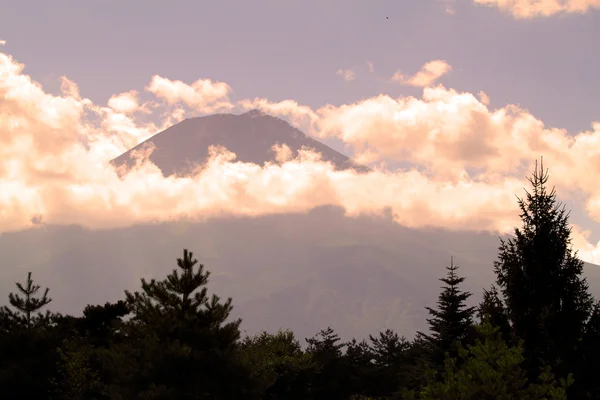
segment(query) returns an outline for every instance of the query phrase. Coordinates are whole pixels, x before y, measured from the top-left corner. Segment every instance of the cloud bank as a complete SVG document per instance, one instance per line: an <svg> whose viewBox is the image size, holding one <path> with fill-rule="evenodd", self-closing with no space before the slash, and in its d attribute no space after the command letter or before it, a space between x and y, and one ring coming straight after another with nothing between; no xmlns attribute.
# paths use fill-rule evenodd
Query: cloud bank
<svg viewBox="0 0 600 400"><path fill-rule="evenodd" d="M306 211L319 205L339 205L349 214L391 214L397 223L411 227L437 227L508 232L519 223L515 194L522 194L534 160L542 154L551 171L552 183L567 193L583 194L588 215L600 222L600 190L594 177L600 175L600 122L589 131L571 135L563 130L550 128L523 109L510 105L492 111L478 96L438 86L425 88L421 98L382 95L350 104L312 109L291 100L275 102L260 98L231 101L231 88L225 83L202 79L190 84L154 75L143 94L133 90L112 96L106 106L95 104L81 95L77 84L63 77L60 96L51 95L24 73L24 66L5 54L0 53L0 232L18 230L41 224L78 224L92 228L123 227L138 223L186 218L201 219L219 215L256 215ZM163 176L158 168L147 160L152 148L137 153L137 166L122 176L107 162L146 138L188 116L219 111L243 110L256 107L281 117L317 138L335 137L343 141L357 158L375 162L395 161L412 163L416 168L396 170L377 168L371 173L359 175L349 171L337 171L308 149L293 158L283 145L276 148L277 158L265 165L237 162L234 154L222 148L213 148L207 164L188 177ZM599 246L588 243L588 233L575 227L575 245L585 260L600 262Z"/></svg>
<svg viewBox="0 0 600 400"><path fill-rule="evenodd" d="M600 0L473 0L473 3L497 8L504 12L511 14L515 19L530 19L538 17L550 17L559 14L582 14L592 10L600 8Z"/></svg>

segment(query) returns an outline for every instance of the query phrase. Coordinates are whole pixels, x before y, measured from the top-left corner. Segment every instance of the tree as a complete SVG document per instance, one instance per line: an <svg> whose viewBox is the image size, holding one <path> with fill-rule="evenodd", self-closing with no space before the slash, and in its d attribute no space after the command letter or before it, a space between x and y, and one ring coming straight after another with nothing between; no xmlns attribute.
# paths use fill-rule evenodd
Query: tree
<svg viewBox="0 0 600 400"><path fill-rule="evenodd" d="M89 361L89 350L81 338L73 337L74 338L64 339L57 351L60 360L57 364L57 377L50 380L55 395L59 398L65 400L78 400L88 398L98 381L98 375L90 368Z"/></svg>
<svg viewBox="0 0 600 400"><path fill-rule="evenodd" d="M240 351L243 362L252 370L253 378L260 384L264 399L306 399L310 388L310 381L315 372L316 366L310 355L302 351L300 344L295 338L292 331L280 331L275 334L263 332L251 337L247 337L241 342Z"/></svg>
<svg viewBox="0 0 600 400"><path fill-rule="evenodd" d="M340 342L340 338L330 326L311 338L306 339L308 344L307 353L311 355L317 366L317 372L313 375L311 393L313 400L327 400L333 398L347 398L354 393L354 388L351 384L349 379L351 375L352 368L348 361L344 356L343 351L345 344Z"/></svg>
<svg viewBox="0 0 600 400"><path fill-rule="evenodd" d="M10 398L43 398L47 395L49 388L48 381L53 376L57 360L56 347L58 343L53 327L52 321L56 316L47 311L43 314L40 310L52 301L48 296L49 289L45 290L42 296L37 296L40 286L34 284L29 271L26 283L15 283L20 294L9 293L9 303L12 308L4 305L0 310L0 391Z"/></svg>
<svg viewBox="0 0 600 400"><path fill-rule="evenodd" d="M126 299L133 316L125 326L127 341L113 347L114 363L127 366L106 391L127 398L154 398L200 399L243 398L251 399L257 397L250 373L241 361L238 351L239 327L241 320L227 321L232 309L231 298L222 303L217 295L208 296L206 286L210 274L201 263L196 269L197 261L186 248L182 257L177 259L177 268L162 281L141 279L142 292L126 292Z"/></svg>
<svg viewBox="0 0 600 400"><path fill-rule="evenodd" d="M488 322L493 326L497 327L505 340L508 340L510 336L510 324L507 312L495 286L492 284L490 289L483 292L483 299L477 310L479 319L481 323Z"/></svg>
<svg viewBox="0 0 600 400"><path fill-rule="evenodd" d="M390 396L394 393L401 387L406 387L411 380L411 375L414 370L414 366L409 353L412 344L403 336L401 337L396 333L388 328L377 336L369 335L371 352L375 371L368 380L370 389L369 394L374 397L386 396Z"/></svg>
<svg viewBox="0 0 600 400"><path fill-rule="evenodd" d="M44 315L39 311L53 300L48 297L49 290L47 287L41 297L35 297L41 286L34 284L31 278L32 273L29 271L26 283L24 284L17 282L16 285L19 291L22 295L11 293L9 295L9 302L15 311L4 305L0 311L0 318L4 321L3 325L7 331L10 327L15 325L23 327L28 331L32 329L46 325L50 322L51 315L48 310Z"/></svg>
<svg viewBox="0 0 600 400"><path fill-rule="evenodd" d="M571 381L557 382L549 371L545 371L536 383L529 383L525 369L520 368L524 359L522 345L510 346L506 344L498 330L487 321L477 327L477 332L482 339L476 339L475 344L465 347L458 345L458 358L447 356L444 362L444 369L441 380L435 380L433 371L429 374L428 383L419 393L405 393L404 398L411 399L418 398L422 400L499 400L517 399L522 400L566 400L566 388Z"/></svg>
<svg viewBox="0 0 600 400"><path fill-rule="evenodd" d="M597 371L600 370L600 302L596 302L594 306L590 317L586 324L582 340L578 350L578 362L574 369L574 375L575 383L569 393L570 397L578 399L596 399L600 398L600 381L597 377Z"/></svg>
<svg viewBox="0 0 600 400"><path fill-rule="evenodd" d="M447 268L447 277L439 279L446 285L443 286L437 302L438 309L427 307L426 308L431 316L427 321L432 333L428 335L418 332L418 335L424 337L430 344L432 351L433 362L440 367L445 353L454 350L456 343L466 338L473 324L473 316L476 308L466 306L466 300L472 295L469 292L461 291L459 286L466 279L457 275L458 266L454 265L452 258L451 263Z"/></svg>
<svg viewBox="0 0 600 400"><path fill-rule="evenodd" d="M497 285L501 290L512 329L517 337L524 340L525 356L529 363L530 378L536 375L545 364L551 366L557 375L563 377L571 370L574 362L571 356L575 353L582 335L593 303L586 280L582 277L583 263L572 250L568 217L565 207L557 202L555 189L547 190L548 174L542 163L538 171L537 162L533 175L528 179L532 187L532 192L526 191L526 199L517 198L521 212L522 228L515 228L515 238L501 241L498 259L494 264Z"/></svg>

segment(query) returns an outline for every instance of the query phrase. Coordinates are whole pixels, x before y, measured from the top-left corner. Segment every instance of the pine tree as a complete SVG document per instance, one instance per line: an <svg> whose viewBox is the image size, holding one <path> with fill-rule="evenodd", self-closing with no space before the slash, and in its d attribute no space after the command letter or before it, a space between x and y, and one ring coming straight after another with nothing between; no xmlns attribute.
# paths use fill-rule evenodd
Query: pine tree
<svg viewBox="0 0 600 400"><path fill-rule="evenodd" d="M23 327L28 331L34 328L44 326L50 321L51 315L48 310L44 315L39 311L53 300L48 297L49 290L47 287L41 297L35 297L41 286L34 284L31 278L32 273L29 271L26 283L24 284L17 282L16 285L21 295L12 293L9 294L9 303L16 310L14 311L7 306L3 306L0 312L2 318L4 329L9 330L17 326Z"/></svg>
<svg viewBox="0 0 600 400"><path fill-rule="evenodd" d="M431 316L427 321L432 333L428 335L418 332L418 335L425 338L431 344L434 363L440 365L445 353L454 349L456 343L466 338L473 324L473 316L476 308L466 306L466 300L472 295L469 292L461 291L459 286L466 279L457 275L458 266L454 265L452 258L451 263L447 268L447 277L439 279L446 285L443 286L437 302L438 309L427 307L426 308Z"/></svg>
<svg viewBox="0 0 600 400"><path fill-rule="evenodd" d="M134 395L149 398L205 399L219 398L256 398L255 385L250 380L250 371L243 365L238 353L238 344L240 319L227 322L233 307L231 298L222 303L217 295L208 296L206 286L210 274L194 257L186 248L182 258L177 258L177 267L163 281L141 279L142 292L126 292L126 299L133 316L126 326L128 342L115 347L114 358L122 361L124 356L130 369L123 373L125 381L116 381L111 389L126 398Z"/></svg>
<svg viewBox="0 0 600 400"><path fill-rule="evenodd" d="M333 398L347 398L353 394L353 390L348 379L352 369L343 354L344 343L340 342L340 338L330 326L326 329L321 331L312 338L306 339L308 344L307 353L311 355L316 364L318 369L312 380L312 399L317 400L327 400Z"/></svg>
<svg viewBox="0 0 600 400"><path fill-rule="evenodd" d="M56 348L58 344L55 339L55 333L51 322L55 316L48 311L42 314L41 309L52 301L48 296L49 289L44 290L42 297L37 294L41 286L34 284L29 271L26 283L15 283L20 293L9 293L9 303L11 307L7 306L0 307L0 390L5 398L43 398L47 395L49 388L49 380L54 375L56 362Z"/></svg>
<svg viewBox="0 0 600 400"><path fill-rule="evenodd" d="M340 336L330 327L329 327L321 331L311 338L307 338L306 341L308 344L307 352L313 355L318 362L324 365L342 356L342 349L344 348L344 344L340 342Z"/></svg>
<svg viewBox="0 0 600 400"><path fill-rule="evenodd" d="M521 212L522 227L515 229L515 237L501 242L498 259L494 264L497 284L501 289L512 328L517 337L524 340L526 358L530 364L529 371L533 377L543 365L550 365L559 376L565 376L570 369L569 358L575 351L581 337L592 306L592 300L586 280L582 277L583 263L572 250L568 217L565 207L557 202L555 190L547 191L548 174L541 165L538 171L537 163L532 177L528 179L532 187L532 192L526 191L526 199L517 199Z"/></svg>

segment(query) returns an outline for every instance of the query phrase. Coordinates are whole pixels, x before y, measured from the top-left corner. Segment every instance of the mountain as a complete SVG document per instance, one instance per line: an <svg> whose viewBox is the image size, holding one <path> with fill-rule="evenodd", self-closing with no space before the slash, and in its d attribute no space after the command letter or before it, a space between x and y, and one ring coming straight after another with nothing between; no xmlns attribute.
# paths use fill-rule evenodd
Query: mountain
<svg viewBox="0 0 600 400"><path fill-rule="evenodd" d="M34 229L0 235L0 299L7 301L8 293L15 290L14 282L22 281L30 270L37 284L50 288L51 310L80 314L84 306L122 299L124 290L139 289L141 278L163 278L174 268L183 248L189 248L211 273L208 291L233 299L234 315L243 318L242 328L251 334L263 329L274 331L280 328L291 328L301 341L328 326L334 327L343 339L362 338L388 328L412 338L416 330L427 330L425 306L435 306L445 268L452 255L461 275L468 277L463 288L472 292L471 304L476 304L493 280L493 265L500 242L497 236L489 233L435 229L413 229L400 226L385 216L347 217L339 207L320 207L309 212L251 217L221 217L193 223L185 221L156 224L142 224L126 228L91 231L77 226L40 226ZM157 147L151 158L167 173L185 173L190 163L203 162L210 144L221 144L238 154L240 160L261 163L272 159L271 145L283 142L296 151L305 144L319 150L339 168L353 166L348 158L296 130L281 120L254 112L241 115L216 115L186 120L150 138ZM586 263L585 272L593 294L600 299L600 267ZM114 161L127 164L127 153Z"/></svg>
<svg viewBox="0 0 600 400"><path fill-rule="evenodd" d="M220 145L235 153L238 161L249 162L262 165L267 161L275 161L275 153L271 148L276 144L288 146L295 156L303 146L314 149L321 154L323 160L332 162L337 169L345 169L352 168L358 171L369 171L366 167L356 164L346 156L318 141L311 138L281 119L270 116L258 110L253 110L240 115L219 114L187 119L151 137L113 160L114 165L131 167L135 162L130 156L132 151L141 149L151 143L156 147L149 159L159 167L165 176L173 174L186 175L196 164L201 164L207 160L209 145Z"/></svg>
<svg viewBox="0 0 600 400"><path fill-rule="evenodd" d="M474 294L470 304L478 303L483 288L488 288L493 279L493 265L500 242L496 234L446 231L441 229L414 229L403 227L384 217L349 218L337 207L322 207L307 213L264 216L255 218L223 217L200 223L177 222L139 225L127 228L91 231L77 226L52 226L1 235L0 299L7 301L8 292L15 290L14 282L23 280L29 270L38 284L50 287L51 309L79 315L86 304L96 304L123 298L123 290L139 289L139 278L162 278L175 267L184 247L190 249L211 273L208 290L223 297L233 297L234 315L243 318L242 328L251 334L263 329L274 331L280 328L291 328L301 340L330 325L344 338L362 338L389 327L410 338L418 330L426 330L426 306L435 306L445 267L453 256L461 274L467 277L463 287ZM600 298L600 267L586 263L585 270L593 295Z"/></svg>

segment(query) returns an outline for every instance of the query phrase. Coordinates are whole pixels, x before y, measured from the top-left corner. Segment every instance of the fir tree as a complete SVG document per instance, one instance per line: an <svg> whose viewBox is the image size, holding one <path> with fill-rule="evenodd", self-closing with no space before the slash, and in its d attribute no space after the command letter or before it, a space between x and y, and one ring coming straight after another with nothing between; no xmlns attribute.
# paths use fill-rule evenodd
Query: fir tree
<svg viewBox="0 0 600 400"><path fill-rule="evenodd" d="M547 191L548 174L541 163L539 171L536 163L535 171L529 180L533 191L526 191L526 199L517 199L521 212L522 228L515 228L515 237L501 242L498 259L494 264L497 284L503 295L509 319L516 336L524 340L525 356L530 364L529 373L535 375L543 365L551 365L560 377L570 371L569 358L575 351L584 331L585 324L591 309L592 301L586 280L582 277L583 263L572 250L567 210L557 202L555 190Z"/></svg>
<svg viewBox="0 0 600 400"><path fill-rule="evenodd" d="M500 333L506 341L510 336L510 324L506 310L502 301L499 296L497 289L493 284L490 289L483 292L483 299L477 310L479 319L481 323L488 322L493 326L498 328Z"/></svg>
<svg viewBox="0 0 600 400"><path fill-rule="evenodd" d="M447 268L447 277L439 279L446 285L443 286L437 302L438 309L427 307L426 308L431 316L427 321L430 328L431 334L427 335L420 332L417 334L423 337L430 343L434 363L440 365L445 353L454 349L456 343L466 338L473 324L473 316L476 308L466 306L466 300L472 295L469 292L461 291L459 286L466 279L457 275L458 266L454 265L452 258L451 263Z"/></svg>

